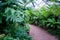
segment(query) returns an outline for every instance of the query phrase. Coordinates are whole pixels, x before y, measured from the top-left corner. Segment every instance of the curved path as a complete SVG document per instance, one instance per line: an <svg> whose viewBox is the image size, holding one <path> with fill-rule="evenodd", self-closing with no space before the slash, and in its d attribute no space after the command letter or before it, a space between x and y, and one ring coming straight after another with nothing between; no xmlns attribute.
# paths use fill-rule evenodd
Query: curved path
<svg viewBox="0 0 60 40"><path fill-rule="evenodd" d="M38 27L33 25L30 25L30 35L32 35L33 39L34 40L57 40L57 38L56 37L51 35L46 31L41 28Z"/></svg>

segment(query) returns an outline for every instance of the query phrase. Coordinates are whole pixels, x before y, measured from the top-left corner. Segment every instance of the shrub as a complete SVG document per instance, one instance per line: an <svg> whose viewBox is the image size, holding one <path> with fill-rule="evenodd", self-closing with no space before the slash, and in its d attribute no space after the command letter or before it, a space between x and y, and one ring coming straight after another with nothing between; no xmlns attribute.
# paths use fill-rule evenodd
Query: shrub
<svg viewBox="0 0 60 40"><path fill-rule="evenodd" d="M45 6L38 10L29 11L29 12L31 16L30 17L31 25L33 23L34 24L39 26L48 30L48 32L52 33L52 34L60 36L60 20L59 22L60 18L60 6L56 4L51 5L47 6L49 7ZM30 10L31 10L31 9L30 8ZM33 21L34 22L32 22L32 21Z"/></svg>
<svg viewBox="0 0 60 40"><path fill-rule="evenodd" d="M25 14L25 10L27 10L27 9L26 5L31 2L32 2L32 0L26 1L28 0L21 0L23 1L19 0L12 0L14 1L10 0L0 0L0 32L1 36L3 33L5 36L1 38L0 39L1 40L32 40L31 37L30 38L28 31L29 33L29 26L27 24L29 23L27 22L28 20L27 21L28 17L26 13Z"/></svg>

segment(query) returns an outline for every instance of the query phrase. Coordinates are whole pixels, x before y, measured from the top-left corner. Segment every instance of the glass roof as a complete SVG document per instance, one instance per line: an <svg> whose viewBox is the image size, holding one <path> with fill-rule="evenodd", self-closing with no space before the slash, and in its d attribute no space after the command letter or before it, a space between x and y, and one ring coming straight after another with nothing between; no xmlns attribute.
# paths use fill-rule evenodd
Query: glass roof
<svg viewBox="0 0 60 40"><path fill-rule="evenodd" d="M35 8L39 8L43 6L44 5L46 5L46 1L48 0L34 0L34 3L33 4L31 3L27 5L27 6Z"/></svg>

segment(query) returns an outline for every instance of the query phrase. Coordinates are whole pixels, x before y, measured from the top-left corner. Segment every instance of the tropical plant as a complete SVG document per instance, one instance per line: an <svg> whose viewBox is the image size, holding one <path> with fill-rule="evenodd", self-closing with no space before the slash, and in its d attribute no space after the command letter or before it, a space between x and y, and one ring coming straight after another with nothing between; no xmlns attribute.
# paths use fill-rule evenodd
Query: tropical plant
<svg viewBox="0 0 60 40"><path fill-rule="evenodd" d="M52 34L60 36L60 20L59 22L60 18L60 5L56 4L51 4L53 5L49 4L49 6L45 6L44 4L44 7L43 7L38 10L30 11L29 14L30 12L29 16L30 14L30 19L31 25L32 23L39 26L48 30L48 32L52 33ZM30 10L31 10L31 9L30 8ZM32 10L33 10L33 9L32 8Z"/></svg>
<svg viewBox="0 0 60 40"><path fill-rule="evenodd" d="M3 40L33 40L31 39L30 38L30 37L28 33L29 31L29 26L27 25L28 21L27 23L28 19L27 21L28 18L27 13L26 15L25 10L27 10L27 9L26 5L34 0L12 0L14 1L10 0L0 0L0 32L1 36L3 33L5 36L1 38L0 39Z"/></svg>

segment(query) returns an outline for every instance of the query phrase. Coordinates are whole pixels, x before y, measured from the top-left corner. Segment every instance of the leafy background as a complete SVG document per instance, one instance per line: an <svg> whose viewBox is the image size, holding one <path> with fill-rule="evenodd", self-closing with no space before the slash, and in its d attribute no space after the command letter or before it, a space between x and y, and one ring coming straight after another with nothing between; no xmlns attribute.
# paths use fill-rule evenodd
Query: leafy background
<svg viewBox="0 0 60 40"><path fill-rule="evenodd" d="M31 36L29 35L29 31L30 27L29 29L28 19L29 21L28 16L25 12L26 9L27 11L27 9L26 5L34 0L12 0L14 1L10 0L0 0L1 1L0 4L0 40L32 40Z"/></svg>

